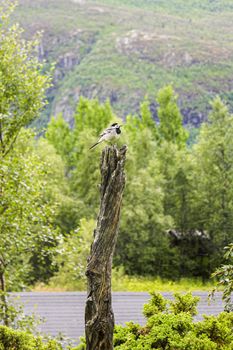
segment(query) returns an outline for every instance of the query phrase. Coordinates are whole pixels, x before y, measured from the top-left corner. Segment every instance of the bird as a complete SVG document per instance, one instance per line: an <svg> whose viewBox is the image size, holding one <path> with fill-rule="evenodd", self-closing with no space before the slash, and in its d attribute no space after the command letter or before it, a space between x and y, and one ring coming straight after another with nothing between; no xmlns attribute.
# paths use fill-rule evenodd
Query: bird
<svg viewBox="0 0 233 350"><path fill-rule="evenodd" d="M96 146L104 141L108 141L119 137L121 133L121 129L122 125L120 125L117 123L112 123L110 127L106 129L101 133L98 141L90 147L90 150L96 147Z"/></svg>

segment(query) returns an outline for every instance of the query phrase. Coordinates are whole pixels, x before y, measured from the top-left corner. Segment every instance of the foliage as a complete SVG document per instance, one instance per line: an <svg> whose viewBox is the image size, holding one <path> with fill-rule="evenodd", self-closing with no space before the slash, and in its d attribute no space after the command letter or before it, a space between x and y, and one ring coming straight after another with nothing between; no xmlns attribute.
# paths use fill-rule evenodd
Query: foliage
<svg viewBox="0 0 233 350"><path fill-rule="evenodd" d="M29 144L28 139L32 137L29 131L22 131L12 151L3 161L0 168L1 180L0 184L2 196L0 224L0 242L1 274L5 275L7 281L6 290L17 290L21 288L28 277L31 269L30 264L30 259L34 251L39 250L41 262L53 252L54 243L60 238L53 226L52 221L54 213L54 203L50 203L46 198L46 180L45 173L47 170L47 164L43 163L40 159L33 151L33 143ZM46 245L51 246L48 251Z"/></svg>
<svg viewBox="0 0 233 350"><path fill-rule="evenodd" d="M50 286L57 286L55 285L63 286L67 289L71 288L77 290L77 289L81 290L85 289L86 280L85 276L85 272L86 262L90 252L90 248L93 238L93 233L95 226L95 221L93 220L87 221L86 219L82 219L80 222L79 228L69 235L69 237L63 240L58 247L57 252L58 254L55 260L55 262L60 268L58 273L50 280Z"/></svg>
<svg viewBox="0 0 233 350"><path fill-rule="evenodd" d="M41 337L35 337L27 332L20 331L16 331L10 328L4 326L0 326L0 349L3 350L17 349L18 350L62 350L62 348L56 341L52 340L49 341L45 343L42 339Z"/></svg>
<svg viewBox="0 0 233 350"><path fill-rule="evenodd" d="M66 178L66 168L65 163L60 154L59 155L54 146L45 139L46 138L41 137L36 141L34 146L36 155L38 156L40 162L45 165L45 178L46 182L45 195L46 200L51 203L55 204L55 209L53 217L54 222L55 226L59 228L64 236L65 236L70 232L72 228L76 228L78 224L77 214L79 209L79 202L74 200L70 192L67 176Z"/></svg>
<svg viewBox="0 0 233 350"><path fill-rule="evenodd" d="M217 97L212 104L212 111L209 116L209 123L204 124L201 128L199 139L194 148L193 155L193 181L192 206L191 211L192 219L200 229L209 233L211 243L206 253L211 255L210 261L211 269L216 268L222 259L221 252L223 248L233 240L232 232L233 222L233 203L232 199L233 171L232 153L233 147L233 140L231 136L233 131L233 117L229 112L227 106Z"/></svg>
<svg viewBox="0 0 233 350"><path fill-rule="evenodd" d="M7 7L1 6L0 10L1 14L0 39L0 95L0 160L10 152L22 127L26 126L30 123L37 117L40 110L45 104L45 93L50 83L50 76L46 75L42 72L43 66L39 61L37 57L36 51L38 44L38 40L30 41L25 41L22 37L22 29L16 25L9 25L9 16L15 6L10 5Z"/></svg>
<svg viewBox="0 0 233 350"><path fill-rule="evenodd" d="M51 234L47 233L47 235L45 226L41 228L41 233L45 232L45 235L34 235L34 246L30 262L31 268L30 275L27 279L28 284L35 283L35 281L48 282L49 278L57 271L57 266L54 262L54 258L58 254L57 250L57 246L63 237L61 233L66 234L66 226L61 224L60 219L60 215L63 215L63 211L68 205L70 212L70 217L76 209L78 203L74 203L70 197L68 187L64 176L65 170L64 164L60 156L56 152L54 148L47 141L41 138L33 143L31 150L37 159L42 169L43 186L41 186L41 199L44 210L47 206L49 216L44 223L46 227L50 227Z"/></svg>
<svg viewBox="0 0 233 350"><path fill-rule="evenodd" d="M44 35L42 55L48 62L57 61L54 89L49 90L49 98L51 105L48 114L52 109L52 114L58 111L63 111L69 119L78 99L82 95L92 98L98 97L103 102L108 96L120 116L136 112L144 95L148 94L148 99L153 103L155 93L163 86L172 82L180 96L179 103L186 116L185 122L192 123L196 126L205 118L209 107L209 101L217 93L221 94L232 106L231 80L232 64L232 47L229 42L224 42L229 34L233 8L231 1L227 0L204 1L196 0L189 1L179 0L166 1L120 0L95 0L95 9L93 10L92 1L87 0L85 8L76 1L70 1L68 8L65 0L50 0L49 6L47 0L40 0L40 5L26 1L18 7L15 16L27 29L27 35L30 36L33 31L31 24L37 22L40 28L46 28ZM63 15L64 11L69 18L69 22ZM78 22L80 31L75 31ZM42 123L42 119L38 119L38 123ZM216 32L216 25L220 29ZM122 17L121 23L117 20Z"/></svg>
<svg viewBox="0 0 233 350"><path fill-rule="evenodd" d="M53 145L59 155L60 155L67 165L72 165L73 161L72 160L72 155L71 157L73 145L72 144L72 138L71 134L72 132L68 124L63 118L61 114L59 114L55 120L54 116L51 120L49 127L46 132L46 137L49 142Z"/></svg>
<svg viewBox="0 0 233 350"><path fill-rule="evenodd" d="M223 287L223 300L225 303L225 310L228 311L233 311L233 305L231 300L231 296L233 291L233 246L232 242L229 246L225 247L225 251L224 258L226 261L226 263L218 268L212 275L212 277L217 279L217 287L211 292L213 298L215 291L221 287Z"/></svg>
<svg viewBox="0 0 233 350"><path fill-rule="evenodd" d="M178 145L178 147L184 147L188 138L188 133L183 127L182 122L182 118L181 114L177 105L177 97L174 92L172 86L167 86L164 88L159 90L157 97L157 102L159 103L158 112L157 110L159 120L160 122L158 128L158 132L161 140L164 140Z"/></svg>
<svg viewBox="0 0 233 350"><path fill-rule="evenodd" d="M34 314L28 315L24 315L24 306L20 302L20 300L16 298L12 299L8 292L0 291L0 320L3 320L6 325L11 328L16 329L27 332L31 332L36 333L37 331L37 326L41 324L43 320Z"/></svg>
<svg viewBox="0 0 233 350"><path fill-rule="evenodd" d="M70 198L76 201L78 208L74 222L74 225L67 227L67 233L77 228L77 224L82 217L90 218L96 211L98 203L98 189L97 185L99 181L99 165L96 161L96 151L89 152L90 145L95 142L101 131L114 121L114 115L108 102L101 104L96 100L88 101L90 100L81 97L74 118L74 124L71 130L68 124L61 116L57 119L53 119L49 125L46 134L46 138L55 148L57 152L62 158L65 164L65 171L68 179L70 190L72 194ZM64 216L63 221L68 220ZM70 213L68 211L66 215Z"/></svg>
<svg viewBox="0 0 233 350"><path fill-rule="evenodd" d="M80 341L81 343L76 347L74 347L76 348L72 350L86 350L86 341L85 337L80 337Z"/></svg>
<svg viewBox="0 0 233 350"><path fill-rule="evenodd" d="M181 295L177 293L174 294L175 301L171 302L171 309L174 314L178 314L182 312L184 312L189 314L192 316L196 315L197 313L196 305L200 299L199 297L192 297L192 295L193 294L189 293L185 295Z"/></svg>
<svg viewBox="0 0 233 350"><path fill-rule="evenodd" d="M22 286L31 269L29 261L33 251L39 246L46 246L47 242L56 241L55 234L51 224L54 206L45 199L45 163L41 164L33 149L32 142L33 136L30 132L23 129L37 117L40 110L45 104L45 93L50 84L50 75L43 72L43 64L39 63L36 51L38 40L26 41L22 36L22 30L19 26L11 25L10 16L14 7L11 2L6 2L1 8L0 43L0 74L1 78L0 97L0 196L1 200L0 213L0 270L1 290L16 290ZM51 255L51 252L47 251L47 255Z"/></svg>
<svg viewBox="0 0 233 350"><path fill-rule="evenodd" d="M163 188L166 187L164 173L160 170L165 161L157 156L160 149L159 128L154 121L151 113L148 108L148 104L145 99L141 107L141 116L128 116L124 128L124 137L123 141L130 146L128 151L126 168L127 174L127 183L124 198L124 203L122 214L121 223L115 258L116 265L121 265L123 260L126 273L143 275L148 274L159 275L163 277L171 277L170 270L171 265L178 267L177 253L176 249L170 246L168 237L165 233L167 229L173 225L172 217L165 212L164 203L165 198ZM144 254L141 254L140 246L144 248ZM166 131L169 133L169 124ZM174 160L174 154L170 157ZM167 151L162 154L168 155Z"/></svg>
<svg viewBox="0 0 233 350"><path fill-rule="evenodd" d="M129 322L126 327L116 326L114 338L114 349L150 349L154 348L175 350L176 349L218 349L230 349L233 341L231 329L233 320L231 314L223 313L216 317L215 316L207 317L202 321L197 323L193 323L190 313L183 310L190 310L190 304L196 307L197 300L193 299L191 295L181 296L177 296L177 302L174 300L173 308L177 311L173 313L168 312L168 309L164 310L164 306L168 303L162 298L153 293L154 307L152 299L149 303L153 312L147 314L148 319L146 325L142 327ZM183 307L180 309L180 300L183 299ZM143 310L148 310L147 305L145 305Z"/></svg>
<svg viewBox="0 0 233 350"><path fill-rule="evenodd" d="M143 313L146 318L148 318L154 315L164 311L166 310L166 306L167 302L166 301L162 296L162 295L155 292L151 292L151 299L148 304L145 304L143 308Z"/></svg>
<svg viewBox="0 0 233 350"><path fill-rule="evenodd" d="M83 286L83 271L94 222L98 211L99 199L99 154L104 144L91 151L89 147L97 139L100 132L112 122L120 121L113 112L109 100L101 104L97 99L89 100L80 96L73 122L61 115L51 120L44 139L32 141L34 136L22 128L33 121L46 102L43 97L50 82L49 74L45 74L46 67L39 62L35 53L38 41L28 42L22 39L22 29L10 24L11 6L2 7L1 32L0 71L2 78L0 121L0 193L1 199L0 216L0 281L2 289L15 290L39 281L45 283L56 273L51 283L60 283L70 289ZM131 275L158 276L165 278L178 279L182 276L201 277L204 281L222 261L221 249L232 241L233 195L233 164L232 159L233 147L232 138L233 118L225 104L218 97L213 101L209 121L202 126L193 146L187 143L188 134L184 127L176 93L172 86L168 85L159 90L155 102L149 93L141 104L138 115L128 115L122 128L123 132L119 144L126 143L128 147L126 168L127 180L121 216L121 223L114 261L114 267L124 269L126 284L133 282ZM80 34L83 40L93 40L92 32ZM137 77L132 76L131 84L137 90ZM55 258L58 243L60 255ZM100 67L94 71L100 76ZM94 53L98 52L98 39ZM92 58L88 62L92 70ZM113 102L115 96L113 91L111 97ZM196 71L193 66L188 71ZM109 64L116 64L113 59Z"/></svg>
<svg viewBox="0 0 233 350"><path fill-rule="evenodd" d="M141 103L140 115L130 115L126 117L120 142L128 145L126 169L127 179L118 240L114 261L114 267L123 266L126 275L158 275L164 278L179 278L183 276L201 277L206 281L221 258L218 250L226 240L230 240L231 216L231 196L222 180L224 176L226 185L230 187L231 175L231 139L228 140L232 126L232 117L219 99L214 101L209 123L202 126L198 140L192 148L186 146L187 134L182 125L182 116L177 105L176 95L169 85L160 91L157 99L160 103L159 111L160 121L159 126L154 122L147 98ZM98 146L94 151L87 151L98 132L115 120L109 104L102 104L82 98L78 105L72 130L61 116L50 123L46 136L48 140L55 148L65 163L66 183L68 187L68 201L61 208L59 225L63 226L64 233L68 234L77 228L80 218L95 219L98 208L98 201L99 165L96 157L103 145ZM224 148L226 165L223 158L219 165L219 144ZM178 238L169 236L167 232L172 228L178 232ZM210 202L214 197L215 201L212 206ZM223 196L225 209L223 210Z"/></svg>
<svg viewBox="0 0 233 350"><path fill-rule="evenodd" d="M132 322L127 323L125 327L117 325L114 331L114 349L121 350L136 350L147 349L174 350L178 349L183 350L215 350L219 349L224 350L230 350L233 344L232 328L233 324L233 314L224 312L216 316L205 316L203 321L197 322L193 322L192 315L195 311L198 300L190 294L184 295L176 295L175 299L172 303L172 309L168 307L169 303L160 294L152 293L152 298L148 304L144 305L144 313L147 318L147 322L145 326L141 326ZM78 349L85 349L85 342L79 345Z"/></svg>

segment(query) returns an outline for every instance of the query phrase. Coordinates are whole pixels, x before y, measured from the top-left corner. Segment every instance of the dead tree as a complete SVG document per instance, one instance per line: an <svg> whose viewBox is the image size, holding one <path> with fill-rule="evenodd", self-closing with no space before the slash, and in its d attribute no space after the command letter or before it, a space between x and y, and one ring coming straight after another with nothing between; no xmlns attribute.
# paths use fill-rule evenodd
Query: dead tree
<svg viewBox="0 0 233 350"><path fill-rule="evenodd" d="M88 294L86 303L85 316L86 350L109 350L113 349L113 340L114 316L112 308L111 287L111 279L112 259L117 239L123 191L125 184L125 180L124 167L126 155L126 145L119 150L114 146L108 146L102 151L101 166L101 185L100 190L101 198L99 215L97 221L97 226L94 232L94 239L88 261L86 272L88 286L87 287Z"/></svg>

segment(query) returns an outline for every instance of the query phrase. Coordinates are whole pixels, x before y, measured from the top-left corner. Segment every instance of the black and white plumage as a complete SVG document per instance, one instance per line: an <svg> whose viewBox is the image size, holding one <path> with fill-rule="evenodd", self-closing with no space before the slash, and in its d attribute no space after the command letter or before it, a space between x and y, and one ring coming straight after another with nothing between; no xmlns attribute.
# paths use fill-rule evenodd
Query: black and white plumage
<svg viewBox="0 0 233 350"><path fill-rule="evenodd" d="M121 133L121 129L120 129L122 125L120 125L117 123L113 123L110 127L106 129L101 133L98 141L93 145L89 148L92 149L96 147L96 146L104 141L109 141L111 140L119 137Z"/></svg>

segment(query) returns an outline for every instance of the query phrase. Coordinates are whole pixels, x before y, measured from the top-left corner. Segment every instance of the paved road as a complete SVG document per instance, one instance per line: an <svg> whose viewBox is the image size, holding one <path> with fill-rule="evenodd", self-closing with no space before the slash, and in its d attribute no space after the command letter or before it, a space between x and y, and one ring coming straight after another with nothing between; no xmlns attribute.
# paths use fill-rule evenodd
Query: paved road
<svg viewBox="0 0 233 350"><path fill-rule="evenodd" d="M12 293L12 296L20 297L21 302L25 305L25 313L30 314L34 312L47 320L44 324L39 326L40 330L45 333L54 336L61 332L76 342L80 336L84 335L84 313L86 296L86 292L67 292L63 293L47 292L27 292L23 293ZM142 314L143 305L151 298L148 293L115 292L113 295L113 306L116 324L123 324L131 320L140 324L144 324L145 320ZM200 320L203 314L211 315L212 314L217 314L223 311L223 306L220 293L216 293L215 301L213 301L209 306L207 301L208 293L206 292L195 292L192 294L200 297L200 301L198 305L198 314L195 320ZM162 293L165 298L172 300L172 293Z"/></svg>

